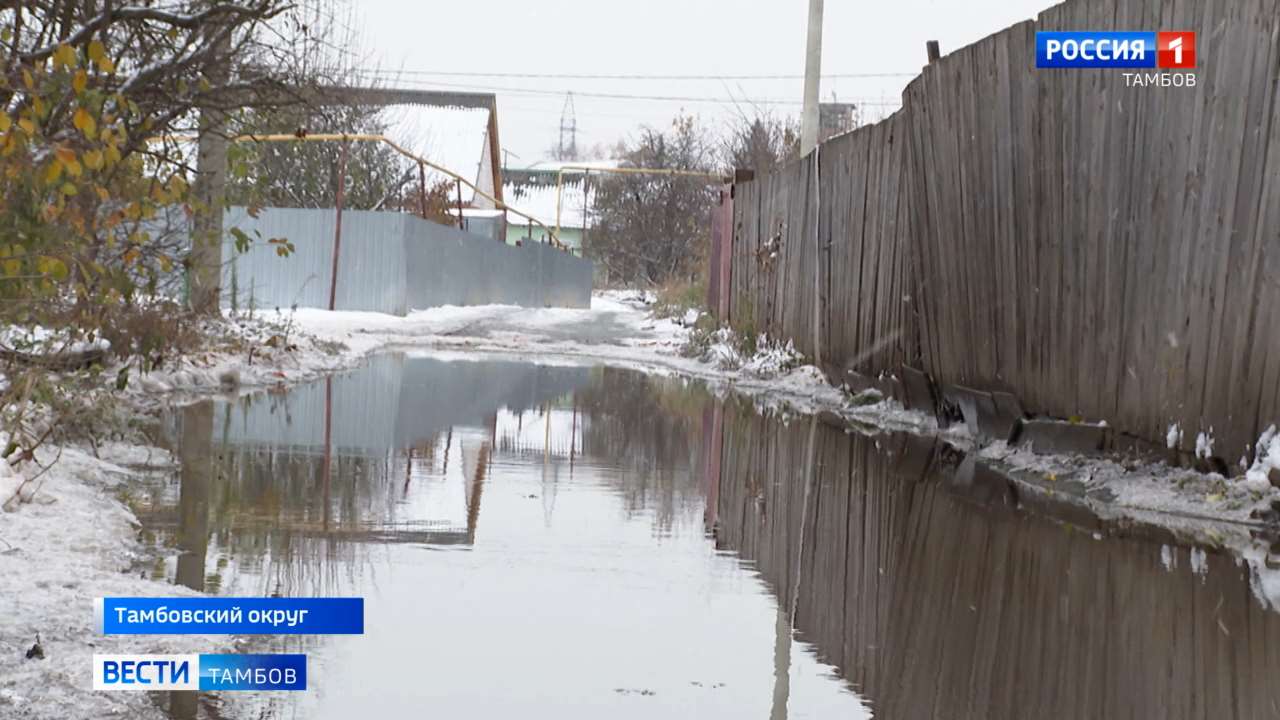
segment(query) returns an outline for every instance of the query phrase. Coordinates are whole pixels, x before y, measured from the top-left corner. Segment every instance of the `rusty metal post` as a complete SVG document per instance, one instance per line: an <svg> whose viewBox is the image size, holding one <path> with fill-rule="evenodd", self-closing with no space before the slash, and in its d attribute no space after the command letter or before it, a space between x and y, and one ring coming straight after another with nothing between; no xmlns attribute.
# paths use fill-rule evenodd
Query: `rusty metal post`
<svg viewBox="0 0 1280 720"><path fill-rule="evenodd" d="M461 181L455 178L455 184L457 201L458 217L459 229L465 229L463 214L463 205L461 189Z"/></svg>
<svg viewBox="0 0 1280 720"><path fill-rule="evenodd" d="M340 152L336 198L336 216L329 299L329 310L335 310L337 277L338 277L341 240L341 228L345 189L345 180L350 143L348 140L344 140Z"/></svg>
<svg viewBox="0 0 1280 720"><path fill-rule="evenodd" d="M420 200L420 208L421 216L424 220L427 216L427 197L425 187L425 166L423 162L418 161L420 184L419 192Z"/></svg>

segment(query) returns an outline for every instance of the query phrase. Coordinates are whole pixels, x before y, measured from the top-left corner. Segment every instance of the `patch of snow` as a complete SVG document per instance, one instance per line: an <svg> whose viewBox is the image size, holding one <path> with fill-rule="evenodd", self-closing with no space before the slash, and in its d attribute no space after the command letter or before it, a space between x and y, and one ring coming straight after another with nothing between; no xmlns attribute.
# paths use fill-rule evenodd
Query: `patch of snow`
<svg viewBox="0 0 1280 720"><path fill-rule="evenodd" d="M1173 423L1169 427L1166 434L1166 444L1169 449L1175 449L1180 445L1182 438L1182 431L1180 427L1177 423Z"/></svg>
<svg viewBox="0 0 1280 720"><path fill-rule="evenodd" d="M175 653L224 652L233 650L230 638L206 636L104 636L97 633L93 599L100 596L189 596L194 591L141 577L134 570L141 552L134 531L137 521L113 490L132 475L130 470L76 448L63 447L57 463L43 476L31 500L0 516L0 598L4 598L0 621L0 716L45 719L97 717L165 718L145 693L104 693L92 691L90 657L95 653ZM129 450L112 448L113 456L133 461L148 457L168 457L165 451L134 446ZM35 453L38 464L49 465L59 450L43 446ZM38 632L46 658L26 660L25 653L34 643ZM14 472L31 478L38 468L20 467Z"/></svg>
<svg viewBox="0 0 1280 720"><path fill-rule="evenodd" d="M789 339L784 342L771 340L767 335L761 334L757 340L757 352L742 364L742 371L751 375L762 378L772 377L789 371L800 366L805 358L795 349L793 342Z"/></svg>
<svg viewBox="0 0 1280 720"><path fill-rule="evenodd" d="M72 333L66 329L50 329L39 325L27 326L10 326L0 327L0 348L21 352L50 353L79 353L95 350L108 351L112 344L104 338L95 338L91 340L81 338L73 339Z"/></svg>
<svg viewBox="0 0 1280 720"><path fill-rule="evenodd" d="M1166 571L1171 571L1177 567L1175 550L1168 545L1161 545L1161 561Z"/></svg>
<svg viewBox="0 0 1280 720"><path fill-rule="evenodd" d="M1243 483L1252 490L1266 490L1271 487L1270 478L1271 470L1280 469L1280 437L1274 424L1268 427L1260 436L1256 448L1254 461L1245 474Z"/></svg>
<svg viewBox="0 0 1280 720"><path fill-rule="evenodd" d="M1197 458L1207 459L1212 456L1214 442L1212 426L1207 433L1203 431L1197 434L1195 454Z"/></svg>

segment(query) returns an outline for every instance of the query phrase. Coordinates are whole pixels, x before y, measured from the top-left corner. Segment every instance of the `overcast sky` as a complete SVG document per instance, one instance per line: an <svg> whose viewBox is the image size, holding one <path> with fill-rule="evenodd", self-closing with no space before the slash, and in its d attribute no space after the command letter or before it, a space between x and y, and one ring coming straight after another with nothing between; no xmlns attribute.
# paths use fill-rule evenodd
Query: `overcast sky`
<svg viewBox="0 0 1280 720"><path fill-rule="evenodd" d="M781 115L798 116L802 91L801 79L699 80L640 80L492 77L421 74L449 72L480 73L674 75L802 75L808 0L649 0L625 3L614 0L358 0L354 4L364 52L373 68L400 75L394 84L497 92L502 146L517 155L509 164L522 166L543 158L556 143L566 91L573 90L580 149L626 137L641 125L664 126L681 110L698 115L705 123L721 127L738 107L749 108L755 100L780 104L759 105ZM822 99L861 103L870 120L892 111L899 104L901 89L926 61L925 41L939 39L944 54L1039 13L1052 0L892 0L888 2L826 0L822 74L907 73L888 77L823 78ZM592 93L705 99L713 102L592 97Z"/></svg>

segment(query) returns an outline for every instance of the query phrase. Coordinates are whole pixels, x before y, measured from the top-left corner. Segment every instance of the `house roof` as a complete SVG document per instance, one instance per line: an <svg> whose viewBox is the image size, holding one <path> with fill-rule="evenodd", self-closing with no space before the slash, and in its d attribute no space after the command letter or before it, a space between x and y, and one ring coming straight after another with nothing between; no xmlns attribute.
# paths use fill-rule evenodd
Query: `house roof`
<svg viewBox="0 0 1280 720"><path fill-rule="evenodd" d="M556 221L557 187L555 183L521 184L507 183L504 187L504 200L511 206L534 217L549 227L555 227ZM587 199L584 193L584 185L579 178L575 182L564 182L561 203L561 214L560 227L579 228L584 227L587 219Z"/></svg>
<svg viewBox="0 0 1280 720"><path fill-rule="evenodd" d="M490 162L488 130L490 111L486 109L430 106L406 106L395 111L389 135L407 139L403 144L409 149L427 160L450 170L492 193L492 166ZM426 174L428 187L452 180L447 174L428 168ZM464 203L470 204L475 200L473 191L464 185L461 189Z"/></svg>

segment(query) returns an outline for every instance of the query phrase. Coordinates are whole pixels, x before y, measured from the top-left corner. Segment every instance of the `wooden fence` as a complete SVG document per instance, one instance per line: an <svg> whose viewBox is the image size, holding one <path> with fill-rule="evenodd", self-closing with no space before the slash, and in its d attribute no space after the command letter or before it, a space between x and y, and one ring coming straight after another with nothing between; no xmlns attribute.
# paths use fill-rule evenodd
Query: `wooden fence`
<svg viewBox="0 0 1280 720"><path fill-rule="evenodd" d="M1279 0L1069 1L931 63L905 90L902 109L882 122L833 139L799 162L735 188L730 319L739 328L788 338L827 371L896 372L904 365L923 369L938 386L1010 391L1033 413L1100 420L1135 436L1163 444L1168 426L1179 424L1187 451L1201 430L1217 439L1213 451L1235 467L1267 425L1280 420L1280 8ZM1194 87L1128 87L1122 70L1036 70L1035 30L1195 30L1198 41Z"/></svg>

